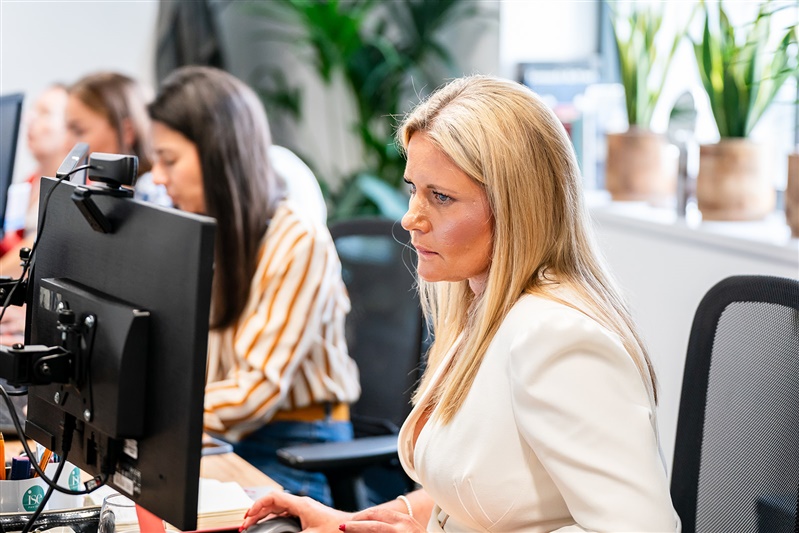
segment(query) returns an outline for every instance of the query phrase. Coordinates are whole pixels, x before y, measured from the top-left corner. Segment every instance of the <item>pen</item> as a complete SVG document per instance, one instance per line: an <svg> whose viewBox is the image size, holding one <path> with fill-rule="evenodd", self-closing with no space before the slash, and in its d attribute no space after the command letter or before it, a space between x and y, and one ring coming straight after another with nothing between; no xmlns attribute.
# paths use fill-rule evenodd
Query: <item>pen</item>
<svg viewBox="0 0 799 533"><path fill-rule="evenodd" d="M48 449L45 449L40 460L39 464L40 470L44 471L50 461L52 455L52 451ZM33 477L37 477L38 473L34 471Z"/></svg>
<svg viewBox="0 0 799 533"><path fill-rule="evenodd" d="M4 438L2 432L0 432L0 456L2 459L2 468L0 468L0 480L6 480L5 465L5 445Z"/></svg>
<svg viewBox="0 0 799 533"><path fill-rule="evenodd" d="M30 461L28 457L19 456L12 458L12 463L10 477L11 480L22 480L30 478Z"/></svg>

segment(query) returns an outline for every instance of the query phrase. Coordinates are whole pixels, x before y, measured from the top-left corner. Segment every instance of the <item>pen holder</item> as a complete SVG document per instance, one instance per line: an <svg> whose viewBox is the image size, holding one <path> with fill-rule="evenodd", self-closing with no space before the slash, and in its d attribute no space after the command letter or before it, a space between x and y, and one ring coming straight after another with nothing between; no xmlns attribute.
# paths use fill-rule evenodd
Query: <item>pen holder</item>
<svg viewBox="0 0 799 533"><path fill-rule="evenodd" d="M58 491L54 491L50 498L47 508L52 510L63 509L70 509L82 507L84 496L78 495L70 495L62 493ZM77 491L83 489L81 481L81 473L80 469L68 461L62 471L57 485L64 488ZM55 475L59 463L49 463L45 469L47 476L52 479Z"/></svg>
<svg viewBox="0 0 799 533"><path fill-rule="evenodd" d="M4 513L11 512L32 512L37 509L48 488L47 484L39 477L20 480L0 480L0 512ZM68 495L54 490L44 510L69 509L81 507L83 499L78 495ZM81 477L80 470L74 465L67 461L61 474L58 485L62 487L74 490L81 490ZM59 464L49 463L44 472L52 479Z"/></svg>
<svg viewBox="0 0 799 533"><path fill-rule="evenodd" d="M0 512L34 512L43 498L47 489L47 485L40 477L21 480L4 480L0 481ZM44 509L50 509L49 503Z"/></svg>

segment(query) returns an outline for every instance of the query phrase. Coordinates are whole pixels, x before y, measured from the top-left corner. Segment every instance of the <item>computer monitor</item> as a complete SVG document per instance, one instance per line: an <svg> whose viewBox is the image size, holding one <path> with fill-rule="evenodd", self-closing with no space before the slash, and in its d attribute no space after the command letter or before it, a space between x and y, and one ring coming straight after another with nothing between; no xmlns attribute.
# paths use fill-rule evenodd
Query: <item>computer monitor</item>
<svg viewBox="0 0 799 533"><path fill-rule="evenodd" d="M0 237L3 233L3 224L5 217L8 189L12 182L16 152L22 113L23 94L17 93L16 94L0 95Z"/></svg>
<svg viewBox="0 0 799 533"><path fill-rule="evenodd" d="M77 185L65 181L56 187L46 209L46 219L38 241L28 295L27 345L63 346L79 355L70 384L30 385L26 435L58 453L62 449L64 421L73 416L77 423L68 460L94 476L110 471L109 484L157 516L183 530L196 529L202 434L203 408L215 224L211 218L152 205L131 199L96 195L92 198L113 228L108 234L93 229L72 200ZM46 178L42 180L41 198L46 198L56 181ZM55 360L47 370L58 371Z"/></svg>

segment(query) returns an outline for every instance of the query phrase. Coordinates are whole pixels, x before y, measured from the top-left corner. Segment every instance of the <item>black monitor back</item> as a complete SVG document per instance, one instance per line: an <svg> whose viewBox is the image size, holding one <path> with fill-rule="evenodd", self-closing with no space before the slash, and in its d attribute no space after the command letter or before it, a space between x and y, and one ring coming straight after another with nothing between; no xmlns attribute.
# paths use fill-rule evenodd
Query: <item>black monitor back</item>
<svg viewBox="0 0 799 533"><path fill-rule="evenodd" d="M18 93L0 96L0 237L3 232L2 228L5 217L8 190L13 178L14 165L22 113L23 94Z"/></svg>
<svg viewBox="0 0 799 533"><path fill-rule="evenodd" d="M96 334L91 359L94 387L91 406L86 401L87 392L56 384L30 387L27 435L58 451L62 443L59 433L65 410L80 415L79 399L93 409L86 420L79 416L69 460L89 473L98 475L95 434L101 423L105 429L110 419L123 437L127 430L139 435L128 440L109 483L148 510L183 530L195 530L200 466L203 407L215 223L213 219L126 199L98 196L93 197L114 228L109 235L93 230L70 198L75 186L65 181L53 191L44 222L40 211L41 236L38 244L28 303L27 344L58 344L52 315L62 287L77 307L96 313ZM100 363L114 355L101 352L116 342L135 343L137 339L119 339L120 329L110 325L113 306L149 312L146 333L129 335L146 340L142 380L125 370L116 384ZM139 430L126 427L123 413L137 405L123 405L128 394L142 397L145 425ZM42 180L41 198L45 198L55 182L47 177Z"/></svg>

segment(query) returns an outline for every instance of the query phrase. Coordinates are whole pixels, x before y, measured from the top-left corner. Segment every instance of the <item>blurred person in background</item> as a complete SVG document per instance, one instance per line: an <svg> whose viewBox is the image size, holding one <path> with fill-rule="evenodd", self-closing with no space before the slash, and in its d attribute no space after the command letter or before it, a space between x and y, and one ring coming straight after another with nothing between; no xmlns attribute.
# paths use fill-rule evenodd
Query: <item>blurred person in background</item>
<svg viewBox="0 0 799 533"><path fill-rule="evenodd" d="M27 133L27 148L37 165L26 181L30 188L24 226L14 231L8 231L0 243L0 256L10 255L13 264L18 262L18 251L21 246L28 246L32 244L38 221L39 180L41 176L54 176L57 169L69 150L68 139L65 120L65 110L68 96L66 86L59 84L53 84L43 91L34 102L26 117ZM9 271L3 268L3 275L9 275Z"/></svg>
<svg viewBox="0 0 799 533"><path fill-rule="evenodd" d="M36 167L24 183L28 185L29 193L23 228L7 230L0 244L0 275L16 277L21 273L19 253L21 248L33 246L38 223L39 184L41 176L54 176L57 170L70 148L65 119L65 112L68 96L66 86L55 82L44 90L36 99L26 116L27 136L27 149L36 162ZM0 324L0 344L11 344L23 341L24 325L24 308L11 306L6 311Z"/></svg>
<svg viewBox="0 0 799 533"><path fill-rule="evenodd" d="M152 151L150 135L150 123L146 108L149 98L146 89L135 80L123 74L112 72L98 72L82 78L68 88L69 96L66 107L66 122L72 145L79 142L88 143L90 153L97 152L138 156L138 175L135 185L135 198L165 206L172 205L164 187L154 184L150 171L152 167Z"/></svg>

